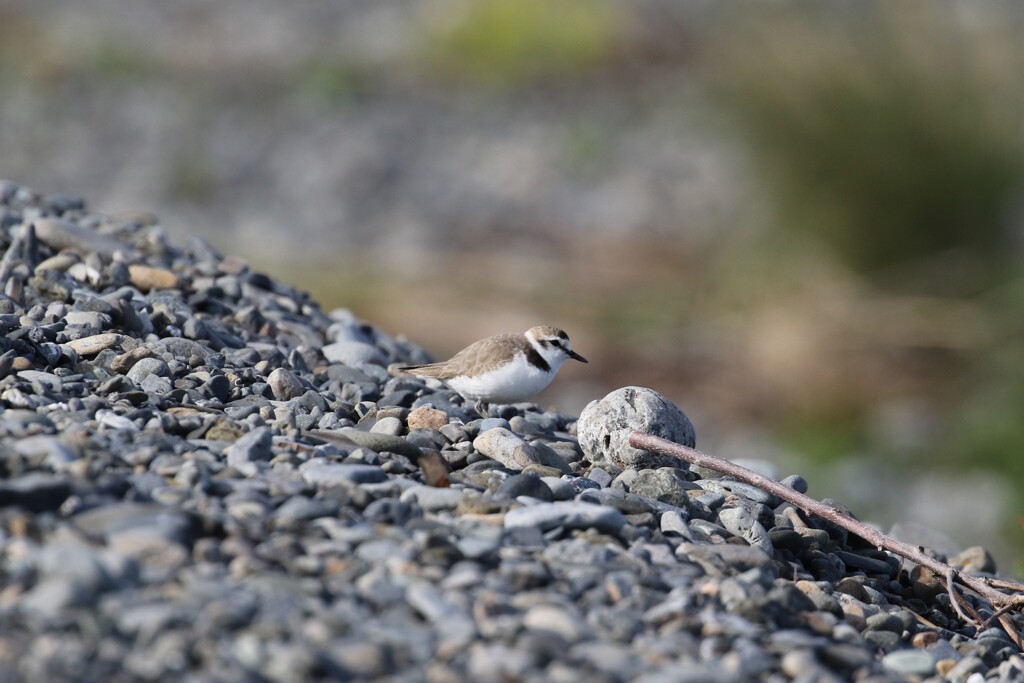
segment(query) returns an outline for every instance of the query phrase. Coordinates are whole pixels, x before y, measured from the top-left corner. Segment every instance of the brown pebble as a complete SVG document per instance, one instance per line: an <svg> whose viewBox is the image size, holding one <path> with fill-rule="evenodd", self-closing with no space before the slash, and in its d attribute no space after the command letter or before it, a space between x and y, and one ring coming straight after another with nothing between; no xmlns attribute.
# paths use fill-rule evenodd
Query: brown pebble
<svg viewBox="0 0 1024 683"><path fill-rule="evenodd" d="M912 638L911 642L914 647L926 647L936 642L940 639L940 634L935 631L922 631L915 634Z"/></svg>
<svg viewBox="0 0 1024 683"><path fill-rule="evenodd" d="M178 276L170 270L138 264L128 265L131 283L142 291L147 292L154 289L173 289L179 286Z"/></svg>
<svg viewBox="0 0 1024 683"><path fill-rule="evenodd" d="M912 570L910 577L914 596L920 599L927 601L933 600L938 595L947 591L944 578L936 576L934 572L930 569L919 565Z"/></svg>
<svg viewBox="0 0 1024 683"><path fill-rule="evenodd" d="M412 411L408 416L407 423L409 431L426 428L429 429L439 430L448 423L448 416L444 411L426 406L422 406Z"/></svg>
<svg viewBox="0 0 1024 683"><path fill-rule="evenodd" d="M242 436L245 432L236 424L232 421L226 418L221 418L216 421L204 435L205 439L216 441L230 442L232 443Z"/></svg>
<svg viewBox="0 0 1024 683"><path fill-rule="evenodd" d="M12 359L11 366L11 370L17 372L34 369L34 365L31 360L25 357L19 356Z"/></svg>
<svg viewBox="0 0 1024 683"><path fill-rule="evenodd" d="M949 563L954 567L968 573L995 573L997 569L995 561L990 552L981 546L971 546L950 558Z"/></svg>
<svg viewBox="0 0 1024 683"><path fill-rule="evenodd" d="M111 370L119 374L126 374L139 360L154 356L153 351L147 347L139 346L132 350L115 357L111 363Z"/></svg>
<svg viewBox="0 0 1024 683"><path fill-rule="evenodd" d="M418 464L423 474L424 481L428 486L437 487L448 487L450 484L449 476L450 472L450 468L447 462L437 450L423 449L422 454L418 460Z"/></svg>
<svg viewBox="0 0 1024 683"><path fill-rule="evenodd" d="M956 660L952 659L944 659L937 661L935 665L936 671L939 675L945 677L956 665Z"/></svg>
<svg viewBox="0 0 1024 683"><path fill-rule="evenodd" d="M105 349L110 348L119 344L124 340L124 335L113 333L101 333L103 334L93 335L74 340L61 345L65 349L69 349L82 356L88 356L97 354Z"/></svg>

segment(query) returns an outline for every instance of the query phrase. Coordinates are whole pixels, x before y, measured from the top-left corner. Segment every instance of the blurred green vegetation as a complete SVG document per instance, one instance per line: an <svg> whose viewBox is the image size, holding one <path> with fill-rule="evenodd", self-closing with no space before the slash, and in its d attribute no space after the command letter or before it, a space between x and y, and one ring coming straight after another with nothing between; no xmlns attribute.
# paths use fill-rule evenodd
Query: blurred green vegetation
<svg viewBox="0 0 1024 683"><path fill-rule="evenodd" d="M989 283L1005 275L1014 219L1019 222L1024 169L1024 141L1019 124L1024 117L1024 51L1011 29L990 25L972 28L945 3L893 3L880 0L858 4L857 11L842 11L835 2L794 12L792 4L768 19L763 9L748 20L736 15L712 61L715 86L754 155L766 194L780 210L780 224L807 237L823 237L853 266L866 272L952 249L969 251L987 260Z"/></svg>
<svg viewBox="0 0 1024 683"><path fill-rule="evenodd" d="M541 0L479 0L460 4L442 28L435 33L427 51L432 62L442 72L477 85L506 87L523 85L536 79L555 77L579 78L582 74L608 62L614 51L617 25L613 4L604 0L563 0L556 2Z"/></svg>
<svg viewBox="0 0 1024 683"><path fill-rule="evenodd" d="M987 470L1012 484L1018 508L1024 505L1024 333L1020 312L1024 297L1022 238L1024 231L1024 49L1016 22L1008 21L1009 4L981 3L971 13L953 12L950 3L891 3L880 0L849 6L831 2L813 6L787 3L746 14L728 12L705 58L709 88L748 147L757 183L774 211L773 230L761 237L778 258L780 243L789 251L776 269L806 276L815 270L822 245L860 277L864 296L882 298L910 292L973 310L994 328L986 341L962 349L954 340L877 348L876 353L892 355L892 374L838 413L828 400L793 411L776 426L777 434L796 451L822 462L869 454L889 470L943 467ZM894 393L920 397L930 405L941 428L910 452L870 437L866 424L874 402ZM896 358L906 359L920 369L914 389L892 389L902 370ZM1009 517L1002 531L1020 553L1024 538L1019 520Z"/></svg>

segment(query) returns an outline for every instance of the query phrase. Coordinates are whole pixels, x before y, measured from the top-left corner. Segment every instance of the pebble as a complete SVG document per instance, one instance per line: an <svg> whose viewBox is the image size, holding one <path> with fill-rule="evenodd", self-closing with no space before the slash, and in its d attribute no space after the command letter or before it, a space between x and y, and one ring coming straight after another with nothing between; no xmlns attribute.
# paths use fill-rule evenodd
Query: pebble
<svg viewBox="0 0 1024 683"><path fill-rule="evenodd" d="M72 340L61 345L61 348L75 353L81 356L93 356L107 349L117 346L123 342L125 338L123 335L115 333L102 333Z"/></svg>
<svg viewBox="0 0 1024 683"><path fill-rule="evenodd" d="M889 653L882 658L882 666L886 669L898 674L912 676L928 676L935 672L935 661L930 653L917 649L908 649Z"/></svg>
<svg viewBox="0 0 1024 683"><path fill-rule="evenodd" d="M141 264L132 264L128 266L129 277L132 284L144 292L161 289L176 289L179 285L179 277L171 271L164 268L149 266Z"/></svg>
<svg viewBox="0 0 1024 683"><path fill-rule="evenodd" d="M48 196L0 180L0 239L9 298L0 299L0 574L0 677L15 680L335 680L758 681L1018 680L1024 661L998 627L976 634L950 614L942 580L900 571L898 562L751 487L625 446L633 428L693 445L693 427L677 408L649 388L624 387L589 405L579 420L527 403L501 407L500 416L481 419L441 383L389 375L389 367L429 361L425 351L342 310L324 312L308 296L197 240L181 249L148 213L102 216L74 197ZM938 549L966 572L996 572L990 555L982 548L955 549L933 533ZM792 474L782 484L806 492L807 480Z"/></svg>
<svg viewBox="0 0 1024 683"><path fill-rule="evenodd" d="M302 396L305 391L305 386L293 373L286 369L282 368L275 368L267 377L267 382L274 396L277 400L286 401Z"/></svg>
<svg viewBox="0 0 1024 683"><path fill-rule="evenodd" d="M401 437L394 435L362 431L358 429L346 427L339 430L340 434L361 446L380 453L391 452L403 455L417 460L423 454L420 448Z"/></svg>
<svg viewBox="0 0 1024 683"><path fill-rule="evenodd" d="M538 529L545 531L557 527L564 527L570 529L584 529L589 528L612 533L620 531L627 522L622 513L615 509L581 502L552 502L513 509L506 513L504 523L506 530L525 527Z"/></svg>
<svg viewBox="0 0 1024 683"><path fill-rule="evenodd" d="M640 470L661 465L673 465L679 462L629 445L629 435L635 431L655 435L691 447L695 447L695 434L693 426L685 414L658 392L643 387L625 387L614 391L585 407L577 423L580 444L589 459L598 464L609 462L621 468L635 467Z"/></svg>
<svg viewBox="0 0 1024 683"><path fill-rule="evenodd" d="M679 507L686 507L691 497L686 492L701 488L688 481L683 474L683 470L671 467L636 471L629 486L630 492Z"/></svg>
<svg viewBox="0 0 1024 683"><path fill-rule="evenodd" d="M482 432L473 440L473 447L482 454L499 462L510 469L521 470L528 465L540 463L533 448L526 440L503 427L495 427Z"/></svg>
<svg viewBox="0 0 1024 683"><path fill-rule="evenodd" d="M381 467L374 465L331 463L313 465L302 470L302 476L305 481L318 487L323 488L345 484L367 484L387 481L387 474Z"/></svg>
<svg viewBox="0 0 1024 683"><path fill-rule="evenodd" d="M407 425L410 432L419 429L428 429L441 430L448 425L448 414L441 410L426 406L421 406L408 414Z"/></svg>
<svg viewBox="0 0 1024 683"><path fill-rule="evenodd" d="M35 234L39 241L49 246L55 253L64 249L75 249L81 252L97 252L103 254L112 254L117 251L126 249L128 246L118 240L72 222L55 218L43 218L34 221Z"/></svg>

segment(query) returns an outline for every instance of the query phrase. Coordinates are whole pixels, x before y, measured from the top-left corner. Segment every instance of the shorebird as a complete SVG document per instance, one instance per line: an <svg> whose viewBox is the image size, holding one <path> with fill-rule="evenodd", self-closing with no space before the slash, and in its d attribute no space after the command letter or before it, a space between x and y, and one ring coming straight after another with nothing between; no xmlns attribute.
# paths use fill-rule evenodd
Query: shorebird
<svg viewBox="0 0 1024 683"><path fill-rule="evenodd" d="M588 362L584 357L572 350L568 335L560 329L550 326L535 326L523 333L512 333L493 336L475 342L445 361L429 364L406 366L398 369L420 377L431 377L440 379L465 398L476 402L477 411L484 416L483 404L495 403L506 404L525 400L547 387L565 362L570 358L584 363Z"/></svg>

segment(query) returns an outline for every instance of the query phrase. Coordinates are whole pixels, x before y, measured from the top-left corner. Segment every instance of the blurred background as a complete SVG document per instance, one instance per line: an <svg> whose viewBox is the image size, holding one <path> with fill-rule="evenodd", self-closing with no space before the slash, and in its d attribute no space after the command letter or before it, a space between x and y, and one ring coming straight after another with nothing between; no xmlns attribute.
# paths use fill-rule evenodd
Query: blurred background
<svg viewBox="0 0 1024 683"><path fill-rule="evenodd" d="M0 3L0 176L39 190L85 196L96 211L152 210L178 245L194 234L313 294L325 308L344 307L393 334L404 334L442 358L479 337L545 323L565 327L591 364L567 366L542 401L570 413L617 387L635 383L660 390L691 416L701 449L730 458L761 458L808 477L815 497L831 496L885 529L896 521L941 530L962 547L981 543L996 553L1002 572L1024 574L1024 136L1024 5L1012 2L680 2L672 0L378 0L367 2L204 0L5 0Z"/></svg>

